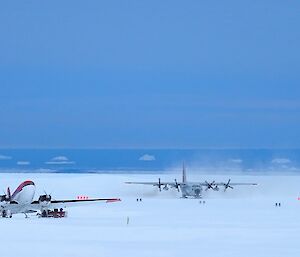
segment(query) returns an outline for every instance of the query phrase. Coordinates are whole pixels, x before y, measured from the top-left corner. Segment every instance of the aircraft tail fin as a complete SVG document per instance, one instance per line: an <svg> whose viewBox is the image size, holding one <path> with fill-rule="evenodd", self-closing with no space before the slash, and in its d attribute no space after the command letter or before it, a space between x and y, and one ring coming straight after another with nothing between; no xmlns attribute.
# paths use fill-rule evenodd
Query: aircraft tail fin
<svg viewBox="0 0 300 257"><path fill-rule="evenodd" d="M186 175L185 163L183 163L182 179L182 182L185 183L187 182Z"/></svg>

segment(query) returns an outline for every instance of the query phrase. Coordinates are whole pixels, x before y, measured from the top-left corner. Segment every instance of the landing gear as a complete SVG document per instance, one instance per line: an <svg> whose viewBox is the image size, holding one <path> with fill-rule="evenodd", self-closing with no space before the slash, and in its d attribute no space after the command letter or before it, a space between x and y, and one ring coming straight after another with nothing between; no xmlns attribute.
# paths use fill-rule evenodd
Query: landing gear
<svg viewBox="0 0 300 257"><path fill-rule="evenodd" d="M6 218L7 215L6 210L3 210L1 214L1 217Z"/></svg>
<svg viewBox="0 0 300 257"><path fill-rule="evenodd" d="M9 211L3 210L2 209L1 216L3 218L12 218L12 215L10 211L8 210Z"/></svg>
<svg viewBox="0 0 300 257"><path fill-rule="evenodd" d="M41 217L48 217L48 213L47 210L43 210L41 214Z"/></svg>
<svg viewBox="0 0 300 257"><path fill-rule="evenodd" d="M7 218L12 218L12 214L10 210L7 210L6 214L7 216Z"/></svg>

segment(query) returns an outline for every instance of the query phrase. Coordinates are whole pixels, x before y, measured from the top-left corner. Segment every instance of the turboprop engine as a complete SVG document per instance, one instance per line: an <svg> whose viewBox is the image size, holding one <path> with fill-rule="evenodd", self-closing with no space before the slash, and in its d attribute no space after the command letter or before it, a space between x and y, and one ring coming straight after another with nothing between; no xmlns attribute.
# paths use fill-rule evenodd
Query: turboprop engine
<svg viewBox="0 0 300 257"><path fill-rule="evenodd" d="M9 200L7 196L8 195L3 194L5 195L0 195L0 202L8 202Z"/></svg>
<svg viewBox="0 0 300 257"><path fill-rule="evenodd" d="M51 195L45 194L44 195L40 195L39 199L38 200L41 206L43 207L47 207L51 202Z"/></svg>
<svg viewBox="0 0 300 257"><path fill-rule="evenodd" d="M9 203L9 199L8 199L7 195L0 195L0 206L2 207L3 205L3 207Z"/></svg>
<svg viewBox="0 0 300 257"><path fill-rule="evenodd" d="M11 200L11 197L10 188L7 189L7 194L4 193L3 195L0 195L0 206L4 206L8 204Z"/></svg>

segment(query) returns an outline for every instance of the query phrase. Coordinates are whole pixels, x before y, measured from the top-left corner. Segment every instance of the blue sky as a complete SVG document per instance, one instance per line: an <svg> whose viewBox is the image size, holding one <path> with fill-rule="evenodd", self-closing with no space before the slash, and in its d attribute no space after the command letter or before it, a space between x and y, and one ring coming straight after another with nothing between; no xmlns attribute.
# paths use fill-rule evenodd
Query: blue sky
<svg viewBox="0 0 300 257"><path fill-rule="evenodd" d="M1 1L0 9L0 147L51 147L84 148L88 147L111 148L202 148L208 147L279 148L300 147L300 29L300 1L92 1L73 1Z"/></svg>

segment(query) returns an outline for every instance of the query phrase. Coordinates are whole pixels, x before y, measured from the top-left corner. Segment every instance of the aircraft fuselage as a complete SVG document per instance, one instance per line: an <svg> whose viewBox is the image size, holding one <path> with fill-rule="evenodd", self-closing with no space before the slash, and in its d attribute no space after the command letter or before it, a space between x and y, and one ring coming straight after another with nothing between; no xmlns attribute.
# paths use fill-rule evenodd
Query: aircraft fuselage
<svg viewBox="0 0 300 257"><path fill-rule="evenodd" d="M10 191L8 188L8 193L6 196L2 196L0 204L0 208L1 212L5 211L6 212L10 211L8 212L11 214L28 211L27 206L31 204L33 200L35 193L35 186L34 182L27 180L29 181L25 181L19 185L12 195L10 195Z"/></svg>
<svg viewBox="0 0 300 257"><path fill-rule="evenodd" d="M203 190L201 185L196 183L185 183L180 185L180 188L182 195L183 198L192 197L197 198L201 198L202 196L202 192Z"/></svg>

